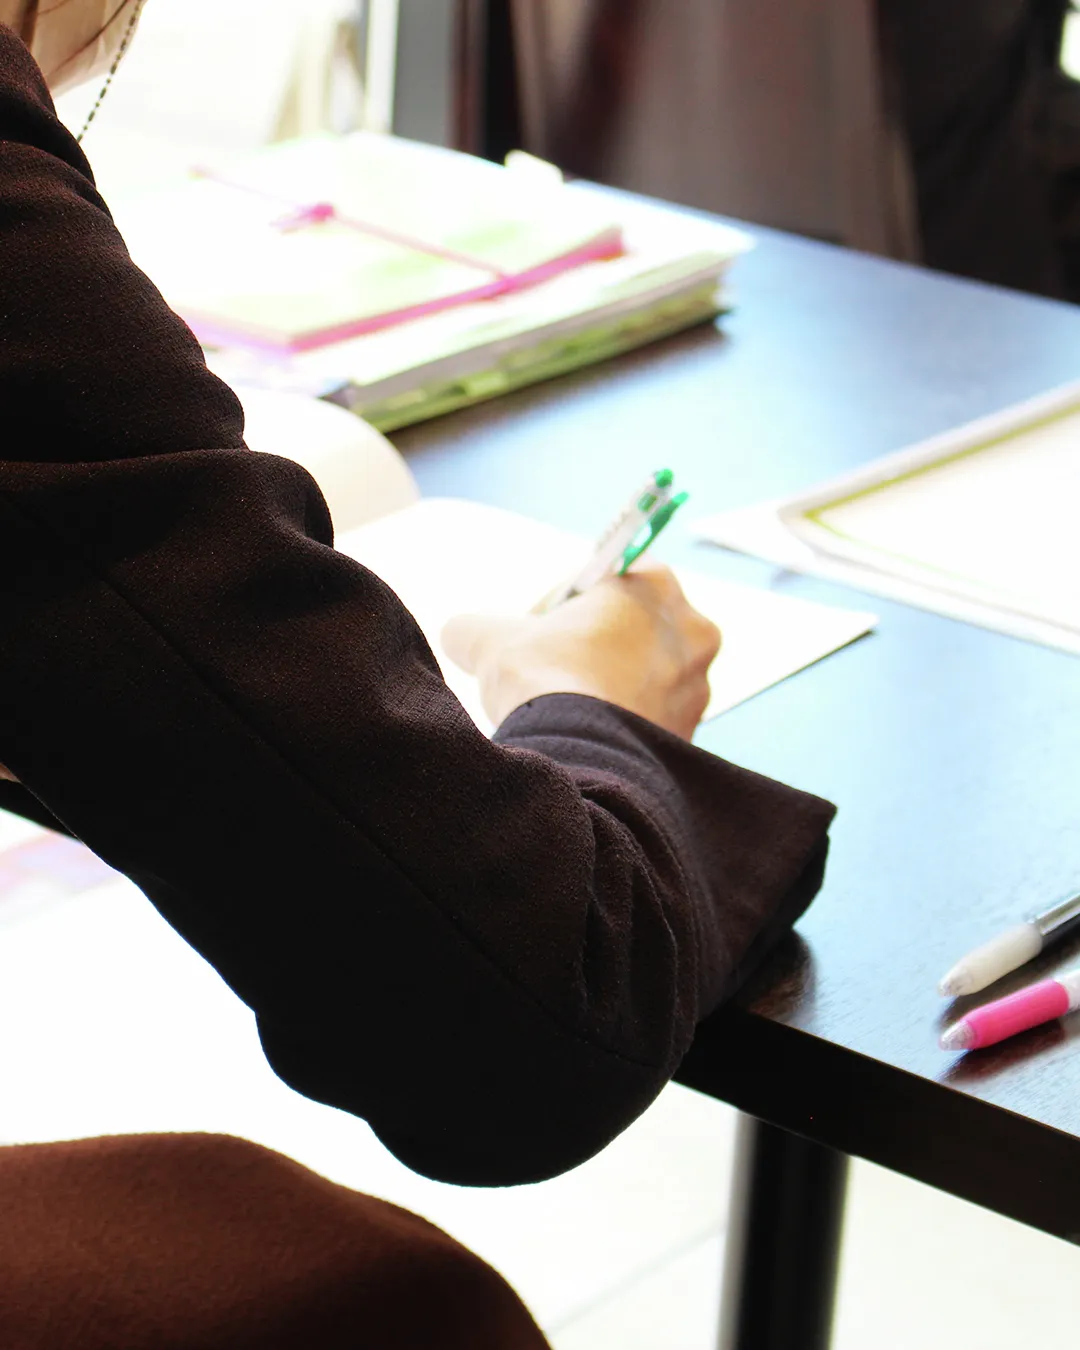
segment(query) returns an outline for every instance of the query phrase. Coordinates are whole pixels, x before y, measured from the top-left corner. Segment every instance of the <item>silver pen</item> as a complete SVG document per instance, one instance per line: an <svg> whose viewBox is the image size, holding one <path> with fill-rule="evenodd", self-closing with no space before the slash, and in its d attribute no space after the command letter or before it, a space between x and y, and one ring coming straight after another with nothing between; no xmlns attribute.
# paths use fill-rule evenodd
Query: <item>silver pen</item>
<svg viewBox="0 0 1080 1350"><path fill-rule="evenodd" d="M1071 894L1044 911L1030 915L1023 922L1008 929L966 955L952 967L939 983L939 993L945 997L954 997L977 992L1038 955L1046 946L1073 931L1080 923L1080 894Z"/></svg>

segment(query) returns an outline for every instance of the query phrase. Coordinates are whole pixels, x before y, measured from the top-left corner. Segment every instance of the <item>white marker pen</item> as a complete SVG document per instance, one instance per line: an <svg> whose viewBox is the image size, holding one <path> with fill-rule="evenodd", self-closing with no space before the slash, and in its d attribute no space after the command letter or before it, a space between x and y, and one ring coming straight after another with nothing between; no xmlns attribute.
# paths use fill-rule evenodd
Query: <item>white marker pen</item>
<svg viewBox="0 0 1080 1350"><path fill-rule="evenodd" d="M1047 945L1074 930L1080 923L1080 894L1074 894L1002 933L966 955L948 971L939 984L939 993L945 997L954 997L977 992L1038 955Z"/></svg>

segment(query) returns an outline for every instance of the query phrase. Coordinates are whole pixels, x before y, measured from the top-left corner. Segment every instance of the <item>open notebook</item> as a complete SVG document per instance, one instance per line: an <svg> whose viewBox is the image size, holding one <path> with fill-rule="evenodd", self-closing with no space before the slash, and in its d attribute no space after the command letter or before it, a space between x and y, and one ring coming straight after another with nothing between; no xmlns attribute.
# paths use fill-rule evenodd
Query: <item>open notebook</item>
<svg viewBox="0 0 1080 1350"><path fill-rule="evenodd" d="M460 612L522 614L588 557L593 541L515 513L468 501L446 498L421 499L405 462L382 436L342 409L301 396L241 387L237 390L245 406L249 447L292 457L310 471L322 488L335 522L337 548L367 566L391 586L417 620L440 663L448 684L482 730L492 730L479 701L477 682L454 665L440 648L439 635L447 619ZM870 631L876 620L872 614L828 606L683 570L677 573L691 602L721 627L724 646L710 673L711 699L706 717L716 716ZM617 506L620 489L615 484L612 503ZM598 517L597 533L609 522Z"/></svg>
<svg viewBox="0 0 1080 1350"><path fill-rule="evenodd" d="M591 553L592 541L516 514L473 502L431 497L340 536L337 547L370 568L390 584L419 623L440 662L447 683L482 730L492 729L480 702L476 681L456 667L441 650L438 636L447 619L461 611L525 614L555 583L575 572ZM676 571L690 603L717 623L723 634L723 649L710 671L711 696L705 719L712 718L869 631L875 620L870 614L829 607L680 569Z"/></svg>

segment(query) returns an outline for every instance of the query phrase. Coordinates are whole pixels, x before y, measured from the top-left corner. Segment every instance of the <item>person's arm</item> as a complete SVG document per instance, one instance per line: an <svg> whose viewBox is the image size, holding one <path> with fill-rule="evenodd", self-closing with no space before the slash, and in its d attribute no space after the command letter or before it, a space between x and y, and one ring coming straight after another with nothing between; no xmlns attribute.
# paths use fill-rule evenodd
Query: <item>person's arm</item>
<svg viewBox="0 0 1080 1350"><path fill-rule="evenodd" d="M449 693L421 633L388 587L333 548L328 510L310 476L289 461L245 451L237 400L206 369L194 339L131 262L23 47L0 29L0 400L6 412L0 464L0 759L58 821L136 883L254 1011L269 1062L298 1091L364 1117L406 1164L444 1180L486 1185L540 1179L582 1162L633 1120L673 1074L700 1021L729 991L756 939L799 915L820 883L831 806L720 761L638 716L586 695L548 694L513 712L488 742Z"/></svg>

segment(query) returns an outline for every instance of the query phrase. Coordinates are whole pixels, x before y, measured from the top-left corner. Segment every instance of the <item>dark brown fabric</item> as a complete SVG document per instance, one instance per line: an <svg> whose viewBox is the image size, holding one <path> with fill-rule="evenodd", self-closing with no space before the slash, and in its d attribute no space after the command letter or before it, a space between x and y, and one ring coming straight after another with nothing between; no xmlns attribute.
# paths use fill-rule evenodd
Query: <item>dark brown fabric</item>
<svg viewBox="0 0 1080 1350"><path fill-rule="evenodd" d="M131 879L255 1012L269 1063L296 1090L365 1118L399 1158L420 1172L463 1184L507 1184L549 1177L593 1155L646 1108L677 1067L699 1023L812 898L821 878L831 806L717 759L632 715L590 698L550 695L516 711L488 742L449 693L421 633L388 587L334 549L328 511L312 479L292 462L246 451L236 397L207 371L195 340L129 259L77 146L56 119L39 74L15 35L0 32L0 758L58 821Z"/></svg>
<svg viewBox="0 0 1080 1350"><path fill-rule="evenodd" d="M916 180L924 258L931 266L977 279L1062 298L1080 299L1080 272L1072 258L1080 232L1067 215L1080 195L1071 179L1080 174L1080 87L1061 73L1059 58L1067 0L881 0L879 5L897 78Z"/></svg>
<svg viewBox="0 0 1080 1350"><path fill-rule="evenodd" d="M121 1137L0 1149L0 1342L5 1350L544 1350L548 1344L514 1292L496 1272L440 1230L407 1211L338 1186L278 1154L234 1137L195 1134Z"/></svg>

